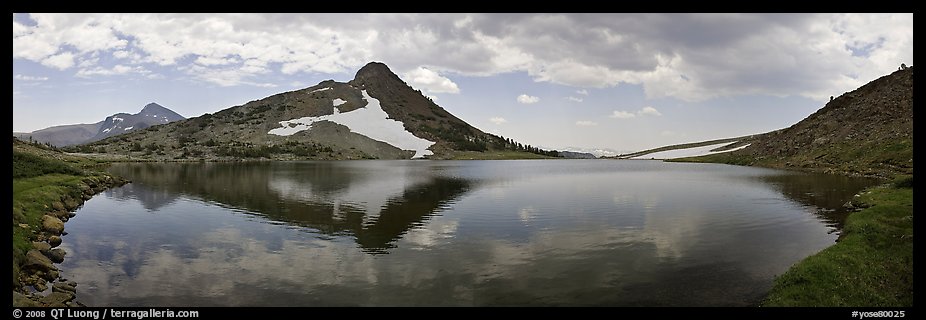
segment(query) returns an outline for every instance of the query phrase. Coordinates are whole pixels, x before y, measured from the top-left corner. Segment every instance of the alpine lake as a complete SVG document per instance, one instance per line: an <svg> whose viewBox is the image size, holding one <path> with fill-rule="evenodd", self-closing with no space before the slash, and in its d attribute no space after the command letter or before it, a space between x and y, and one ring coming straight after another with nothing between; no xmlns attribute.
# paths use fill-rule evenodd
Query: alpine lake
<svg viewBox="0 0 926 320"><path fill-rule="evenodd" d="M77 299L88 306L757 306L771 287L775 277L800 260L835 243L847 210L842 205L875 180L749 167L636 160L354 161L199 163L114 163L108 170L133 182L104 192L87 201L69 222L62 246L67 252L62 275L80 283Z"/></svg>

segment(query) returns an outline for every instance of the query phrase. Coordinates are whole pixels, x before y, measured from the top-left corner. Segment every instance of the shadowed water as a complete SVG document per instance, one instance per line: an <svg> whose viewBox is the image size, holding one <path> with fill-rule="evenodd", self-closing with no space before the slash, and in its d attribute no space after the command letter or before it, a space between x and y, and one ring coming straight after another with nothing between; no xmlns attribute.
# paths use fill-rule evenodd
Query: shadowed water
<svg viewBox="0 0 926 320"><path fill-rule="evenodd" d="M834 243L843 214L842 205L871 180L724 165L671 163L651 161L531 160L523 161L386 161L116 164L109 170L134 182L89 199L66 226L64 276L79 282L78 299L86 304L101 306L407 306L557 305L574 306L755 306L770 288L773 278L801 259Z"/></svg>

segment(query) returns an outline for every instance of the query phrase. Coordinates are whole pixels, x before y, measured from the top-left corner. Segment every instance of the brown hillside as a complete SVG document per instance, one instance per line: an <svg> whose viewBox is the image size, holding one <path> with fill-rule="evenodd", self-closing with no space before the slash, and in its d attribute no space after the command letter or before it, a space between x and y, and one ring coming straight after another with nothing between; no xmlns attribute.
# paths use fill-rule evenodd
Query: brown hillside
<svg viewBox="0 0 926 320"><path fill-rule="evenodd" d="M857 89L837 97L816 112L791 127L762 135L743 150L687 160L721 162L784 168L802 168L814 171L846 173L856 175L888 177L899 174L913 174L913 66L875 80Z"/></svg>

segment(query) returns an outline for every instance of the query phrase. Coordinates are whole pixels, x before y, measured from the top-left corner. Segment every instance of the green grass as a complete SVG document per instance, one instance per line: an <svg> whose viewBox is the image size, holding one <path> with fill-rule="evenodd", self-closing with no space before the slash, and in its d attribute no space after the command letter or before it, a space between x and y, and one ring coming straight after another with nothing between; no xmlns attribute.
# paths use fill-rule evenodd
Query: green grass
<svg viewBox="0 0 926 320"><path fill-rule="evenodd" d="M19 288L18 273L26 252L32 248L31 243L41 228L41 218L46 213L61 208L74 207L79 203L83 189L89 188L86 183L100 184L105 174L91 170L85 170L96 166L100 163L84 158L68 156L56 151L14 140L13 151L13 200L11 216L12 220L13 280L14 288ZM24 228L20 224L29 226Z"/></svg>
<svg viewBox="0 0 926 320"><path fill-rule="evenodd" d="M901 139L896 141L872 141L857 143L840 143L803 150L795 155L781 158L752 156L738 151L694 157L688 157L665 160L672 162L723 163L728 164L757 166L775 168L790 168L814 171L854 175L875 176L885 178L897 175L910 175L913 171L913 156L912 139Z"/></svg>
<svg viewBox="0 0 926 320"><path fill-rule="evenodd" d="M34 177L46 174L57 173L73 175L82 175L81 171L61 161L41 157L37 155L23 152L13 151L13 179Z"/></svg>
<svg viewBox="0 0 926 320"><path fill-rule="evenodd" d="M38 231L41 225L41 217L52 208L52 204L56 202L62 202L67 199L80 197L80 190L79 185L86 177L61 174L47 174L41 176L17 179L13 179L13 207L12 211L13 255L13 285L18 285L17 275L19 266L26 253L31 247L31 242L35 235L33 231ZM30 225L29 229L20 227L20 224Z"/></svg>
<svg viewBox="0 0 926 320"><path fill-rule="evenodd" d="M754 165L754 159L750 156L732 152L727 153L721 153L701 156L676 158L663 160L667 162L681 162L704 163L719 163L735 165Z"/></svg>
<svg viewBox="0 0 926 320"><path fill-rule="evenodd" d="M850 215L846 222L843 235L836 244L800 262L775 280L775 284L768 297L764 302L764 306L844 306L913 307L913 200L912 176L898 179L890 186L883 186L870 189L856 200L871 206Z"/></svg>
<svg viewBox="0 0 926 320"><path fill-rule="evenodd" d="M487 151L483 152L475 151L455 151L450 158L452 160L504 160L527 159L562 159L526 152L505 150L503 151Z"/></svg>

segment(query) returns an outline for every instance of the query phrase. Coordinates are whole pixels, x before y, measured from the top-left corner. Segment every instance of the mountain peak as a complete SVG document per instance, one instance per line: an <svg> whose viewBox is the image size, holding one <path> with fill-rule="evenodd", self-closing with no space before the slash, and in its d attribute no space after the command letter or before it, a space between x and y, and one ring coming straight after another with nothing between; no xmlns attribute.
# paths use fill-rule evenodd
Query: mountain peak
<svg viewBox="0 0 926 320"><path fill-rule="evenodd" d="M155 116L161 116L171 121L182 120L186 118L169 109L154 102L148 104L136 115Z"/></svg>
<svg viewBox="0 0 926 320"><path fill-rule="evenodd" d="M146 111L153 112L162 110L166 109L166 108L154 102L153 102L144 106L142 110L141 109L141 113L145 113Z"/></svg>
<svg viewBox="0 0 926 320"><path fill-rule="evenodd" d="M370 62L357 71L356 77L364 76L368 74L372 75L379 74L393 74L387 65L381 62L372 61L374 62Z"/></svg>
<svg viewBox="0 0 926 320"><path fill-rule="evenodd" d="M350 83L363 87L368 84L373 83L382 83L389 80L396 81L405 84L396 74L391 71L387 65L381 62L370 62L356 72L354 80Z"/></svg>

